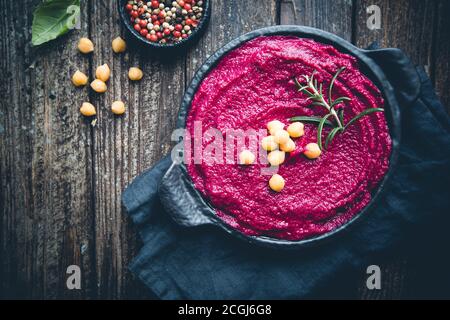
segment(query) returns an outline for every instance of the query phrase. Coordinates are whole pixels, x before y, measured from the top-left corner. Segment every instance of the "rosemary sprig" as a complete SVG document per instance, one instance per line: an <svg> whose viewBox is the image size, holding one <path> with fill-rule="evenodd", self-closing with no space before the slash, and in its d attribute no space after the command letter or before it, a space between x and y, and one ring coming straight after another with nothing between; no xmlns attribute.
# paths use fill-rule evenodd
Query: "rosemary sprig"
<svg viewBox="0 0 450 320"><path fill-rule="evenodd" d="M345 69L345 67L340 67L333 76L328 89L328 99L325 99L323 92L323 84L318 82L314 77L316 70L309 76L305 75L301 76L306 80L306 84L302 85L297 78L293 78L299 92L301 92L308 96L307 100L312 100L311 106L320 106L326 109L328 112L325 116L321 117L299 116L290 118L290 122L300 121L318 123L317 142L321 150L323 150L322 139L322 134L324 125L332 126L333 128L328 134L325 140L325 148L327 148L337 134L342 133L352 124L364 116L376 112L382 112L385 110L381 108L370 108L363 111L355 116L346 124L344 122L344 109L340 107L339 112L335 110L336 106L346 101L352 101L349 97L342 96L334 100L332 98L332 93L333 87L338 77ZM334 119L334 123L327 119L332 116Z"/></svg>
<svg viewBox="0 0 450 320"><path fill-rule="evenodd" d="M322 148L322 133L324 124L328 117L329 117L333 114L330 113L326 115L325 115L320 122L318 126L317 142L320 148L321 150Z"/></svg>
<svg viewBox="0 0 450 320"><path fill-rule="evenodd" d="M328 146L331 142L335 135L339 132L343 130L342 128L336 127L332 129L328 135L325 142L325 148L328 148Z"/></svg>
<svg viewBox="0 0 450 320"><path fill-rule="evenodd" d="M293 122L305 122L320 123L321 119L322 119L321 117L307 116L299 116L291 118L290 117L290 121ZM333 126L333 123L328 120L326 120L324 124L329 126Z"/></svg>
<svg viewBox="0 0 450 320"><path fill-rule="evenodd" d="M332 101L332 91L334 84L334 83L339 75L339 74L345 70L345 67L341 67L341 68L337 70L337 71L333 77L330 83L328 94L328 97L331 104L333 104ZM347 97L340 97L342 98L346 98ZM351 99L347 98L348 99L350 100ZM335 104L337 104L336 102Z"/></svg>
<svg viewBox="0 0 450 320"><path fill-rule="evenodd" d="M339 98L341 101L337 103L331 99L331 94L334 83L337 77L345 68L345 66L337 71L330 84L329 93L329 98L327 102L322 92L323 84L318 87L317 79L314 79L315 71L310 76L304 75L303 78L305 78L307 85L302 86L295 77L294 80L298 88L298 91L304 93L310 97L308 99L314 100L311 105L316 105L321 106L327 109L330 114L334 117L339 127L343 127L343 126L334 108L336 105L345 100L352 100L347 97L341 97Z"/></svg>
<svg viewBox="0 0 450 320"><path fill-rule="evenodd" d="M369 114L376 112L382 112L385 110L381 108L370 108L363 111L350 120L345 126L344 129L345 129L358 120L362 117Z"/></svg>

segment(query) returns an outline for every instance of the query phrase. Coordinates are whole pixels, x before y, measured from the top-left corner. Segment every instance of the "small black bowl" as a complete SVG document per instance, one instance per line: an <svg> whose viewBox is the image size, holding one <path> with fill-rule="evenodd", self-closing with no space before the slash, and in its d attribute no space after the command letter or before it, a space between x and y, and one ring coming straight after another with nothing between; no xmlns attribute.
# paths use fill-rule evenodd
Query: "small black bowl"
<svg viewBox="0 0 450 320"><path fill-rule="evenodd" d="M124 25L127 35L126 33L127 38L132 40L136 44L146 51L163 54L176 53L185 50L199 40L206 28L210 19L211 11L211 0L203 0L204 3L203 8L203 15L197 27L193 31L190 36L175 43L169 44L162 44L151 42L140 35L140 33L135 30L130 23L130 18L128 13L126 12L125 7L127 0L118 0L118 7L121 21Z"/></svg>

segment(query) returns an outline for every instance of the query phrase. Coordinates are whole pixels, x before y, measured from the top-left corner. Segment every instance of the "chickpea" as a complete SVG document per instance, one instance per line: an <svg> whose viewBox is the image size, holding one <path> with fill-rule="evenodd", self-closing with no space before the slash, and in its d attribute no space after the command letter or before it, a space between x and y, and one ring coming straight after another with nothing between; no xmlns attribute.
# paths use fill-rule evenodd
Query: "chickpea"
<svg viewBox="0 0 450 320"><path fill-rule="evenodd" d="M112 50L116 53L121 53L125 51L126 51L126 42L120 37L116 37L112 42Z"/></svg>
<svg viewBox="0 0 450 320"><path fill-rule="evenodd" d="M79 40L78 47L79 51L83 53L83 54L87 54L93 52L94 50L94 45L90 39L86 38L82 38Z"/></svg>
<svg viewBox="0 0 450 320"><path fill-rule="evenodd" d="M272 166L278 166L282 164L285 160L285 152L283 151L275 150L271 152L270 152L267 157L268 161L271 165Z"/></svg>
<svg viewBox="0 0 450 320"><path fill-rule="evenodd" d="M306 145L304 153L305 156L310 159L314 159L318 158L321 154L321 151L317 143L310 143Z"/></svg>
<svg viewBox="0 0 450 320"><path fill-rule="evenodd" d="M130 80L135 81L141 80L143 76L143 71L136 67L131 67L129 70L129 74L128 72L129 78Z"/></svg>
<svg viewBox="0 0 450 320"><path fill-rule="evenodd" d="M110 77L111 72L109 66L106 64L104 64L96 68L96 78L104 82L108 81Z"/></svg>
<svg viewBox="0 0 450 320"><path fill-rule="evenodd" d="M243 150L239 155L239 163L243 165L249 165L253 164L255 160L255 156L251 151L247 150Z"/></svg>
<svg viewBox="0 0 450 320"><path fill-rule="evenodd" d="M274 121L270 121L267 125L267 128L270 134L271 135L275 135L276 132L280 130L283 130L284 126L285 125L281 122L277 120L272 120Z"/></svg>
<svg viewBox="0 0 450 320"><path fill-rule="evenodd" d="M275 174L270 178L269 183L269 185L272 190L276 192L281 192L285 185L285 181L284 179L281 175L277 174Z"/></svg>
<svg viewBox="0 0 450 320"><path fill-rule="evenodd" d="M81 107L80 109L80 113L85 116L91 116L96 115L96 110L94 106L90 103L88 102L84 102Z"/></svg>
<svg viewBox="0 0 450 320"><path fill-rule="evenodd" d="M279 144L283 144L287 143L290 138L289 133L285 130L279 130L275 133L274 138L275 136L275 142Z"/></svg>
<svg viewBox="0 0 450 320"><path fill-rule="evenodd" d="M78 70L77 70L72 77L72 83L77 87L86 85L88 82L88 78L85 74Z"/></svg>
<svg viewBox="0 0 450 320"><path fill-rule="evenodd" d="M267 151L272 151L278 149L278 145L275 141L275 140L274 136L267 136L262 139L262 148Z"/></svg>
<svg viewBox="0 0 450 320"><path fill-rule="evenodd" d="M103 93L106 92L107 88L106 84L102 80L96 79L95 79L90 85L93 90L99 93Z"/></svg>
<svg viewBox="0 0 450 320"><path fill-rule="evenodd" d="M125 104L121 101L115 101L112 103L111 110L112 112L117 115L122 115L125 111Z"/></svg>
<svg viewBox="0 0 450 320"><path fill-rule="evenodd" d="M300 122L294 122L288 126L287 130L289 134L292 138L296 138L300 137L304 135L304 124Z"/></svg>
<svg viewBox="0 0 450 320"><path fill-rule="evenodd" d="M287 153L294 151L296 147L295 142L291 139L287 139L289 140L285 143L284 144L280 144L280 149L285 152L289 152Z"/></svg>

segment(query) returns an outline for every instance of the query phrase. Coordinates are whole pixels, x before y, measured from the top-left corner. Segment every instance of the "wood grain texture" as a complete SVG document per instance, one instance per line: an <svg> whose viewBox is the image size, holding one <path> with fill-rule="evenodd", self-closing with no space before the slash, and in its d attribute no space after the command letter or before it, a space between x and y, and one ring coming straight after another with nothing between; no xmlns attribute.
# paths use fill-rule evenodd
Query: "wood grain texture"
<svg viewBox="0 0 450 320"><path fill-rule="evenodd" d="M75 90L70 84L70 76L77 68L88 72L89 58L80 56L75 49L76 39L87 30L86 18L82 24L82 29L38 49L31 47L31 33L32 10L39 1L1 1L1 73L7 78L1 82L2 112L0 140L1 164L1 197L0 201L1 221L1 293L10 297L33 298L80 298L90 296L95 285L91 268L94 250L93 243L90 189L91 170L89 166L91 138L83 120L79 117L78 104L88 92L84 89ZM65 290L66 268L72 264L80 265L83 273L82 284L83 290L75 291ZM87 8L83 5L83 15L87 16Z"/></svg>
<svg viewBox="0 0 450 320"><path fill-rule="evenodd" d="M442 0L437 2L437 16L435 20L434 35L434 45L433 49L434 56L432 68L432 73L434 80L436 91L442 102L447 108L448 113L450 114L450 90L449 86L450 80L450 8L450 1Z"/></svg>
<svg viewBox="0 0 450 320"><path fill-rule="evenodd" d="M352 14L353 6L351 0L339 0L335 1L323 0L282 0L280 3L280 24L286 24L303 25L322 29L335 34L351 42L352 32Z"/></svg>
<svg viewBox="0 0 450 320"><path fill-rule="evenodd" d="M195 72L209 56L232 39L243 34L259 28L276 24L277 18L277 2L272 0L249 0L245 1L235 0L229 1L213 1L211 20L207 32L190 51L187 56L186 71L186 85L188 85Z"/></svg>
<svg viewBox="0 0 450 320"><path fill-rule="evenodd" d="M436 12L435 1L431 0L355 0L355 20L354 41L357 46L364 48L376 41L382 47L394 47L402 49L411 59L413 63L423 65L429 70L432 60L433 22L436 16ZM371 30L367 27L367 20L370 16L366 11L370 5L376 5L380 7L381 11L381 29Z"/></svg>
<svg viewBox="0 0 450 320"><path fill-rule="evenodd" d="M93 55L92 72L97 66L108 63L112 71L108 92L101 95L92 94L91 99L98 108L98 125L93 129L94 139L95 203L96 223L96 250L99 296L103 298L121 298L139 295L128 269L128 265L141 245L131 227L130 223L121 207L121 192L137 175L160 159L170 149L170 135L174 125L184 87L184 56L167 63L131 49L123 55L115 55L111 49L111 40L122 33L117 10L110 10L116 7L116 1L93 1L91 10L92 15L103 19L91 19L92 38L97 49ZM128 108L124 116L114 116L109 109L114 100L123 100ZM132 66L140 67L144 73L144 78L138 82L133 82L128 79L128 69Z"/></svg>

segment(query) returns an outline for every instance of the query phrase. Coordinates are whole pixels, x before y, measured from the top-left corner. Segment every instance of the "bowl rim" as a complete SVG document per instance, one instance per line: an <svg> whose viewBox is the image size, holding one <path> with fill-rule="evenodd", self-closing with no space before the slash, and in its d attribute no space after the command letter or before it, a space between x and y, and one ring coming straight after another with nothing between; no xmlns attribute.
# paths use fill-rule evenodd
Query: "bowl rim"
<svg viewBox="0 0 450 320"><path fill-rule="evenodd" d="M166 49L166 50L182 48L189 44L193 42L199 37L206 27L208 23L210 18L211 6L211 0L204 0L204 13L197 27L193 31L190 36L175 43L162 44L151 42L145 38L140 35L140 33L135 30L128 21L129 19L128 15L125 11L124 6L128 0L117 0L118 5L119 15L122 22L128 32L137 40L142 44L143 44L154 49Z"/></svg>
<svg viewBox="0 0 450 320"><path fill-rule="evenodd" d="M322 243L344 233L358 221L365 217L369 211L373 210L377 201L386 191L386 185L397 165L399 154L399 147L401 139L400 116L400 109L392 87L386 76L377 63L366 54L371 50L360 49L341 37L317 28L293 25L279 25L258 29L242 35L232 40L220 48L206 60L196 72L185 92L177 118L177 128L185 128L188 113L194 96L203 80L215 67L226 54L253 39L262 36L288 35L303 38L310 38L318 42L332 45L341 52L354 56L358 60L359 68L377 87L382 94L385 102L384 108L388 110L385 114L392 143L389 166L384 176L372 193L372 197L369 203L344 224L326 233L313 237L300 240L288 240L275 238L267 236L253 236L247 235L233 228L215 214L214 209L195 187L184 163L179 164L182 172L203 204L212 209L207 211L208 217L211 223L220 227L232 236L243 239L248 242L270 247L285 248L301 248Z"/></svg>

